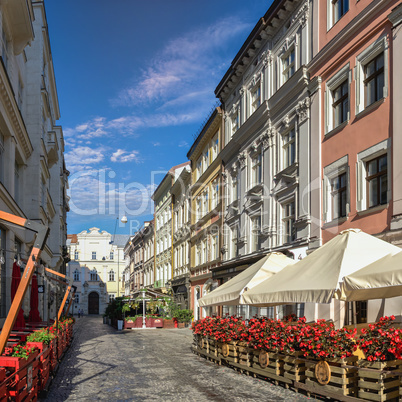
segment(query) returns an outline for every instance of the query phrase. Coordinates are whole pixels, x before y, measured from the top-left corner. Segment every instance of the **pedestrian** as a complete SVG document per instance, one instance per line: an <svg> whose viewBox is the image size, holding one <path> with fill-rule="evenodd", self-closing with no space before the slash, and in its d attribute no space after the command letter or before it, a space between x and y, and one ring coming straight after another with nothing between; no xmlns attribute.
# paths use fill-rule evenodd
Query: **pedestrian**
<svg viewBox="0 0 402 402"><path fill-rule="evenodd" d="M81 309L81 314L82 318L84 315L84 311L85 310Z"/></svg>
<svg viewBox="0 0 402 402"><path fill-rule="evenodd" d="M81 311L82 310L78 309L78 318L80 318Z"/></svg>

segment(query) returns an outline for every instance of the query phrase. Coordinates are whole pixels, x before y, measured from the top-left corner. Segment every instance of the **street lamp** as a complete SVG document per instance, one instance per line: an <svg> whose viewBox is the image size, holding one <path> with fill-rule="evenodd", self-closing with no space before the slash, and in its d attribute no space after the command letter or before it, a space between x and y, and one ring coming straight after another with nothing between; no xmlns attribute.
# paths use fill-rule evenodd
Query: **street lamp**
<svg viewBox="0 0 402 402"><path fill-rule="evenodd" d="M118 276L117 285L117 297L119 297L120 289L120 279L119 264L120 256L118 246L117 247L118 264L117 267L117 278ZM116 220L114 232L113 236L113 240L109 243L113 245L115 238L117 223L119 217L117 217ZM128 220L126 216L125 215L121 218L121 222L124 224L126 224Z"/></svg>

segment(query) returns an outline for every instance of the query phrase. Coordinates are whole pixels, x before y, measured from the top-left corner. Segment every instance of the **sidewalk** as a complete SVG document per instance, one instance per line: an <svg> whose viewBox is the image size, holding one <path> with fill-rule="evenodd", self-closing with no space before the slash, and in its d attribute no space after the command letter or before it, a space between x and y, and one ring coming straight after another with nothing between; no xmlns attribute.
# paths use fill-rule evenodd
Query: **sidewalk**
<svg viewBox="0 0 402 402"><path fill-rule="evenodd" d="M76 319L74 340L61 364L57 375L50 388L46 401L90 401L94 400L117 401L243 401L301 401L309 398L264 381L242 375L226 367L215 365L191 353L192 333L190 329L160 329L151 331L141 330L133 331L129 330L117 331L113 328L104 324L101 316L85 316Z"/></svg>

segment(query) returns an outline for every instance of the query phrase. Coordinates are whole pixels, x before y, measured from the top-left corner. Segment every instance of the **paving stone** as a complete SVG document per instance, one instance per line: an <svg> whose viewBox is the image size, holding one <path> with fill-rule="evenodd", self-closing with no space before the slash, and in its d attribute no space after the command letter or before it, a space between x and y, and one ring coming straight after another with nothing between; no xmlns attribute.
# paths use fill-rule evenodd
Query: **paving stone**
<svg viewBox="0 0 402 402"><path fill-rule="evenodd" d="M191 353L192 333L190 329L117 330L103 323L101 316L85 316L76 320L74 340L66 354L53 381L45 401L162 401L304 401L310 398L279 386L241 374L227 367L219 366Z"/></svg>

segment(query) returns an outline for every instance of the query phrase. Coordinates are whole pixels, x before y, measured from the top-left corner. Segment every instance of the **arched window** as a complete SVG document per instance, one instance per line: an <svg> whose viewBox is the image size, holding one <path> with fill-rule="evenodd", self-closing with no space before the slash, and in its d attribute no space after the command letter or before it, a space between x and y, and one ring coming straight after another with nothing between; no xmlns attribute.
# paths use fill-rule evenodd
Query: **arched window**
<svg viewBox="0 0 402 402"><path fill-rule="evenodd" d="M96 269L95 269L91 271L90 274L90 281L97 281L98 279L98 275Z"/></svg>
<svg viewBox="0 0 402 402"><path fill-rule="evenodd" d="M74 272L73 277L74 281L80 281L80 274L77 268Z"/></svg>
<svg viewBox="0 0 402 402"><path fill-rule="evenodd" d="M115 274L113 270L112 269L109 273L109 281L115 281Z"/></svg>

